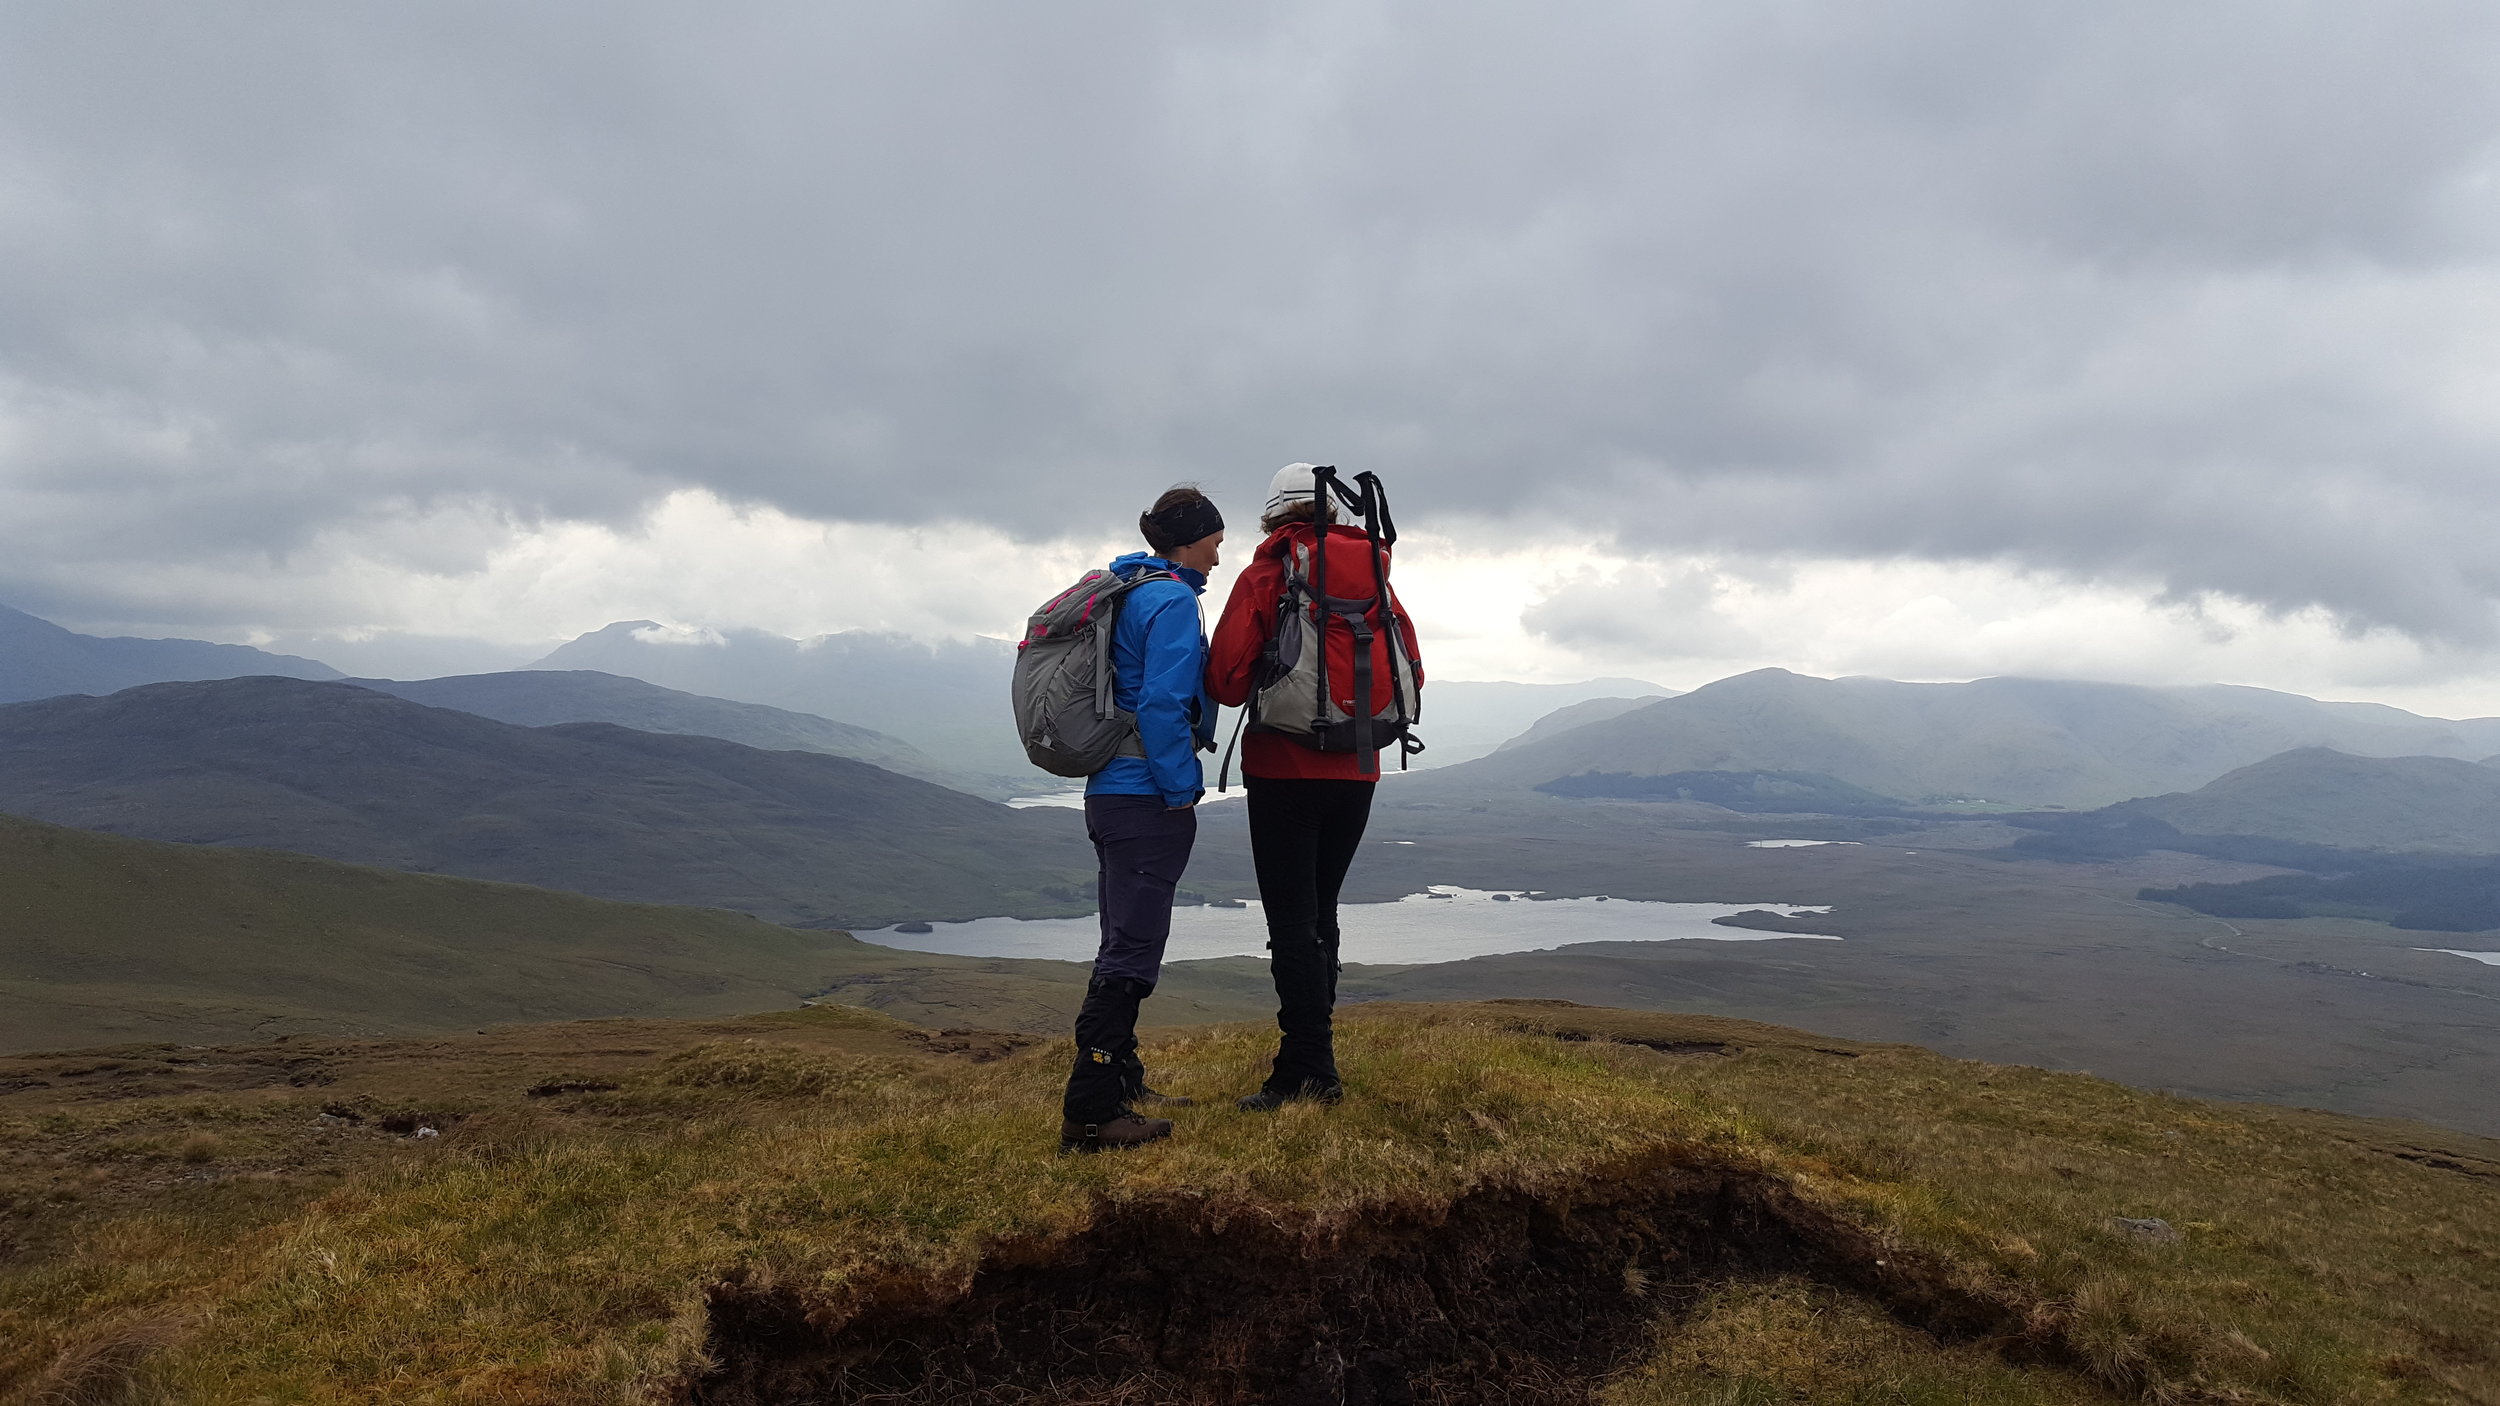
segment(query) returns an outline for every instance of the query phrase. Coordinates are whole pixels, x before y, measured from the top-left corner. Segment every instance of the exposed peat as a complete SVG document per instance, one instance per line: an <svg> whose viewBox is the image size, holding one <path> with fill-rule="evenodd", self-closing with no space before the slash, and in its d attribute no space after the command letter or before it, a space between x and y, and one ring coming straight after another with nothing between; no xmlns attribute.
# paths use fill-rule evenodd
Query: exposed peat
<svg viewBox="0 0 2500 1406"><path fill-rule="evenodd" d="M1250 1403L1574 1403L1652 1344L1652 1324L1731 1280L1796 1274L1872 1295L1899 1318L1949 1339L1994 1338L2023 1358L2059 1357L2051 1345L2025 1342L2032 1314L1957 1287L1952 1278L1801 1202L1779 1181L1756 1172L1664 1163L1589 1177L1562 1189L1480 1188L1443 1207L1317 1226L1181 1201L1109 1206L1088 1230L1058 1241L999 1246L967 1281L949 1285L898 1276L837 1307L788 1289L735 1280L714 1291L709 1356L718 1366L690 1392L701 1406L785 1406L864 1402L1164 1402L1240 1406Z"/></svg>

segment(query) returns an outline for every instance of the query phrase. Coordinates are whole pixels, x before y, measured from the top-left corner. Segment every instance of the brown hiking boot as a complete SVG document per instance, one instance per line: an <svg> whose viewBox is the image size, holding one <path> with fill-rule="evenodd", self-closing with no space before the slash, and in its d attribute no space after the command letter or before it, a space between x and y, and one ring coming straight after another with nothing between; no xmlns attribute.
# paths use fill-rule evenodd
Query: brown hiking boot
<svg viewBox="0 0 2500 1406"><path fill-rule="evenodd" d="M1145 1117L1124 1109L1119 1115L1106 1122L1095 1124L1063 1120L1060 1149L1063 1153L1074 1152L1094 1153L1109 1149L1136 1147L1170 1136L1174 1125L1170 1120Z"/></svg>

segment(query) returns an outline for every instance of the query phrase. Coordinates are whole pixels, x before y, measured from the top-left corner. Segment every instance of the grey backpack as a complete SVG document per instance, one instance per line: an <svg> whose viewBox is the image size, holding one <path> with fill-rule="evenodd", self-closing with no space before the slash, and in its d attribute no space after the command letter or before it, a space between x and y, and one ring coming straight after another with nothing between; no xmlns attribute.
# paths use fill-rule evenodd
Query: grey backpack
<svg viewBox="0 0 2500 1406"><path fill-rule="evenodd" d="M1128 592L1149 581L1180 579L1169 571L1142 571L1126 578L1106 569L1095 569L1032 613L1020 644L1012 678L1012 698L1018 733L1033 765L1062 777L1090 777L1121 755L1144 757L1133 715L1116 707L1111 646L1117 614Z"/></svg>

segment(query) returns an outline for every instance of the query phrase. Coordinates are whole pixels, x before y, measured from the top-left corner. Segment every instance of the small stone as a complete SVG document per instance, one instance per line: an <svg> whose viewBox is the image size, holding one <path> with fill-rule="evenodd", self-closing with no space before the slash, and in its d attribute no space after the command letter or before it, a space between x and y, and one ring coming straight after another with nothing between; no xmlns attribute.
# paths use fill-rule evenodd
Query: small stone
<svg viewBox="0 0 2500 1406"><path fill-rule="evenodd" d="M2165 1220L2157 1218L2139 1218L2113 1217L2115 1224L2137 1238L2153 1243L2170 1244L2179 1243L2183 1238L2180 1232Z"/></svg>
<svg viewBox="0 0 2500 1406"><path fill-rule="evenodd" d="M429 1139L439 1137L439 1131L430 1126L421 1126L415 1130L413 1136L417 1139Z"/></svg>

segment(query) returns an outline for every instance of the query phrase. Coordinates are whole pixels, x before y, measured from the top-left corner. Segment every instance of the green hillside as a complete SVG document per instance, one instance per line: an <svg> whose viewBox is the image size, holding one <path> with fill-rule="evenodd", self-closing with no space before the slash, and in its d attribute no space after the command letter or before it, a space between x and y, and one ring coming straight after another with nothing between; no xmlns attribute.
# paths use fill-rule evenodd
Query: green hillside
<svg viewBox="0 0 2500 1406"><path fill-rule="evenodd" d="M0 1062L0 1401L169 1403L1394 1402L1814 1403L2279 1403L2283 1406L2490 1402L2500 1390L2500 1144L2416 1127L2145 1094L2084 1076L1993 1066L1730 1020L1499 1002L1358 1008L1342 1024L1347 1102L1255 1118L1225 1100L1256 1083L1272 1032L1247 1026L1163 1030L1145 1050L1161 1085L1196 1098L1171 1142L1120 1156L1056 1155L1057 1043L909 1028L860 1012L827 1009L712 1022L612 1021L419 1042L315 1042Z"/></svg>
<svg viewBox="0 0 2500 1406"><path fill-rule="evenodd" d="M697 1016L788 1005L819 993L946 1025L975 1010L987 1023L1056 1029L1082 996L1083 967L1068 963L995 961L895 952L834 932L795 931L720 910L621 904L521 886L363 868L287 854L145 842L0 817L0 1050L54 1049L141 1040L186 1044L296 1035L463 1033L483 1026L597 1016ZM1256 983L1213 973L1180 978L1167 993L1185 1018L1257 1012Z"/></svg>
<svg viewBox="0 0 2500 1406"><path fill-rule="evenodd" d="M2157 818L2190 835L2250 835L2358 850L2422 850L2472 854L2500 854L2500 771L2468 761L2438 756L2358 757L2319 747L2287 752L2230 773L2194 791L2137 800L2117 809Z"/></svg>
<svg viewBox="0 0 2500 1406"><path fill-rule="evenodd" d="M349 684L254 678L148 686L103 698L61 698L0 708L0 811L86 828L179 842L283 849L356 863L537 885L619 900L726 907L783 923L840 927L1009 913L1079 913L1089 910L1095 860L1074 814L1016 810L845 758L592 724L531 728L417 704Z"/></svg>
<svg viewBox="0 0 2500 1406"><path fill-rule="evenodd" d="M1767 668L1415 779L1403 795L1446 802L1499 797L1587 771L1651 776L1708 771L1814 772L1914 804L1959 801L2084 808L2200 786L2225 773L2293 748L2327 745L2356 754L2484 756L2500 738L2500 719L2446 722L2375 705L2328 703L2259 689L2217 686L2163 688L2008 678L1960 684L1915 684L1868 678L1820 679Z"/></svg>

